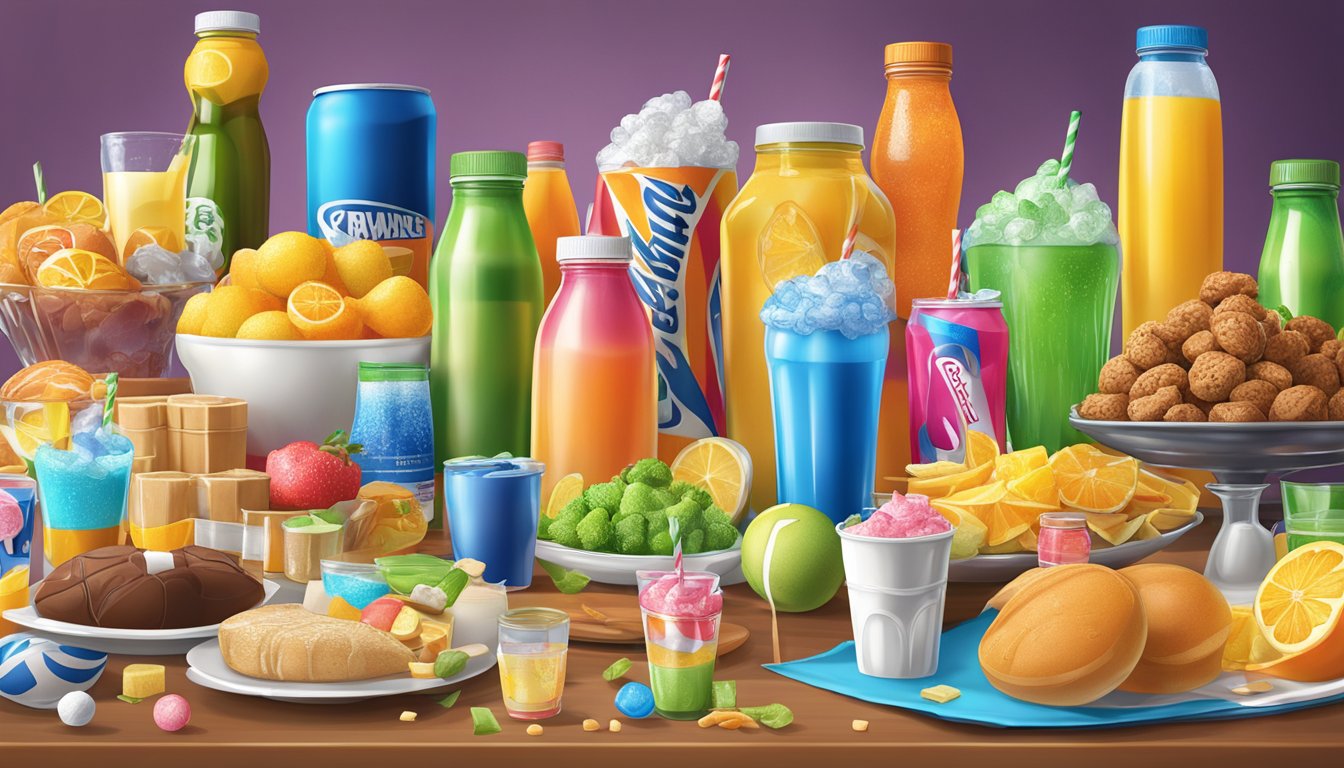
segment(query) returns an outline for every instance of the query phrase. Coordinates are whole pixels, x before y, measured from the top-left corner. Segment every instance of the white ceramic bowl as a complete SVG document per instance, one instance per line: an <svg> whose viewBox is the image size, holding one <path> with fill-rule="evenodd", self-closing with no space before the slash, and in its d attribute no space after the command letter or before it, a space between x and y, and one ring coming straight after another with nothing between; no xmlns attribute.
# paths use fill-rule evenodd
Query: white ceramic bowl
<svg viewBox="0 0 1344 768"><path fill-rule="evenodd" d="M191 379L195 393L242 398L248 402L248 456L263 459L271 451L297 440L318 441L338 428L349 432L355 411L358 362L392 362L429 363L430 337L336 341L255 341L177 334L177 352Z"/></svg>

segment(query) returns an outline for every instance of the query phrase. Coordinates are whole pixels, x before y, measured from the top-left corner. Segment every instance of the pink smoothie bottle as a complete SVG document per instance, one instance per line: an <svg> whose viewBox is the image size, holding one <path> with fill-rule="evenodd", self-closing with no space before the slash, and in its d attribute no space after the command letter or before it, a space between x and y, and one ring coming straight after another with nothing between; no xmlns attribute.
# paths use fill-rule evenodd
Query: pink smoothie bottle
<svg viewBox="0 0 1344 768"><path fill-rule="evenodd" d="M632 254L628 237L578 236L558 238L556 256L560 271L560 285L541 322L536 341L532 393L532 457L546 465L541 500L544 508L557 481L572 473L582 474L584 486L608 481L628 465L657 454L657 388L652 333L644 306L635 292L629 271Z"/></svg>
<svg viewBox="0 0 1344 768"><path fill-rule="evenodd" d="M1008 451L1005 418L1008 330L998 299L951 299L915 299L906 331L909 386L910 438L912 462L920 463L940 461L964 462L968 429L994 437L1001 453Z"/></svg>

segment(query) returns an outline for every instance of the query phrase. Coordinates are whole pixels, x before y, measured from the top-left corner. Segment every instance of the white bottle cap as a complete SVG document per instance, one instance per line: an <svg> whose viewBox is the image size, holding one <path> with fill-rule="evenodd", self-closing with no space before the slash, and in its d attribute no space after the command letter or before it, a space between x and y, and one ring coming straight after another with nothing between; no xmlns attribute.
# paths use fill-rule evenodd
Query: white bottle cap
<svg viewBox="0 0 1344 768"><path fill-rule="evenodd" d="M790 142L811 142L848 144L863 148L863 129L859 126L850 124L829 122L787 122L759 125L756 130L755 147L771 144Z"/></svg>
<svg viewBox="0 0 1344 768"><path fill-rule="evenodd" d="M584 235L557 238L556 262L581 261L629 262L633 259L629 237Z"/></svg>
<svg viewBox="0 0 1344 768"><path fill-rule="evenodd" d="M253 12L224 10L198 13L195 18L195 34L213 31L235 31L259 34L260 30L259 16Z"/></svg>

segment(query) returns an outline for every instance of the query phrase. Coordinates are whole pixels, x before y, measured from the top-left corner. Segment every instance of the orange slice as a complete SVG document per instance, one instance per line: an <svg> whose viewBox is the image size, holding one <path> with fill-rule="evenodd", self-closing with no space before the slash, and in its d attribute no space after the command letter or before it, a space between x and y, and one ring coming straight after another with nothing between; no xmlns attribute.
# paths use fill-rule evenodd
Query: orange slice
<svg viewBox="0 0 1344 768"><path fill-rule="evenodd" d="M183 249L183 244L178 234L167 227L157 226L137 228L127 240L122 252L122 258L123 262L131 257L138 248L151 244L156 244L170 251L179 252Z"/></svg>
<svg viewBox="0 0 1344 768"><path fill-rule="evenodd" d="M552 490L544 513L547 517L555 518L564 507L582 494L584 487L584 477L578 473L570 473L559 480Z"/></svg>
<svg viewBox="0 0 1344 768"><path fill-rule="evenodd" d="M1322 655L1340 663L1339 671L1344 674L1344 635L1340 634L1341 616L1344 612L1344 546L1331 541L1316 541L1296 548L1272 567L1257 593L1253 608L1257 622L1274 648L1284 654L1300 654L1320 647Z"/></svg>
<svg viewBox="0 0 1344 768"><path fill-rule="evenodd" d="M724 437L709 437L695 441L681 450L670 466L673 478L699 486L708 491L716 504L732 518L733 523L737 524L746 513L747 495L751 487L752 469L749 454L741 444Z"/></svg>
<svg viewBox="0 0 1344 768"><path fill-rule="evenodd" d="M1106 454L1087 444L1079 444L1062 449L1050 458L1049 465L1053 470L1061 502L1070 507L1090 512L1113 513L1123 509L1130 501L1138 487L1138 461L1130 457L1118 457Z"/></svg>
<svg viewBox="0 0 1344 768"><path fill-rule="evenodd" d="M82 222L101 228L106 220L106 211L101 201L96 197L88 193L79 191L66 191L49 198L42 207L46 212L67 221Z"/></svg>
<svg viewBox="0 0 1344 768"><path fill-rule="evenodd" d="M301 283L289 296L287 310L290 319L307 340L357 339L363 331L363 323L356 309L332 286L316 281Z"/></svg>
<svg viewBox="0 0 1344 768"><path fill-rule="evenodd" d="M1057 508L1059 504L1059 493L1052 468L1044 464L1022 476L1007 481L1007 490L1012 494L1023 499Z"/></svg>
<svg viewBox="0 0 1344 768"><path fill-rule="evenodd" d="M995 479L1010 482L1035 470L1047 466L1049 455L1044 446L1036 446L1031 448L1000 455L995 459Z"/></svg>
<svg viewBox="0 0 1344 768"><path fill-rule="evenodd" d="M994 466L993 462L987 462L977 467L953 474L934 478L916 478L909 480L907 485L908 493L922 494L932 499L944 498L965 490L985 485L993 474Z"/></svg>
<svg viewBox="0 0 1344 768"><path fill-rule="evenodd" d="M37 284L48 287L74 288L88 290L130 290L138 286L137 282L118 265L103 255L78 248L62 248L46 259L36 271Z"/></svg>
<svg viewBox="0 0 1344 768"><path fill-rule="evenodd" d="M966 467L979 467L987 462L993 464L1000 454L997 442L993 437L981 432L969 430L966 438L965 461Z"/></svg>

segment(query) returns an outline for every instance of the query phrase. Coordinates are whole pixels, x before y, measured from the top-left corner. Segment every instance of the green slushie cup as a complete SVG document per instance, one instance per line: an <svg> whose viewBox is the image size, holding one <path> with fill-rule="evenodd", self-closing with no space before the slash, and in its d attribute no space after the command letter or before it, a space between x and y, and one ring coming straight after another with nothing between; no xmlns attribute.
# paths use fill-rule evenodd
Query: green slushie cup
<svg viewBox="0 0 1344 768"><path fill-rule="evenodd" d="M1049 160L1012 192L1001 191L977 211L977 217L967 234L966 258L971 291L989 288L1000 292L1009 338L1006 415L1010 440L1016 450L1041 445L1052 452L1088 439L1068 425L1070 407L1095 390L1100 369L1107 359L1119 274L1118 239L1108 206L1099 200L1092 184L1077 185L1059 176L1059 161Z"/></svg>

